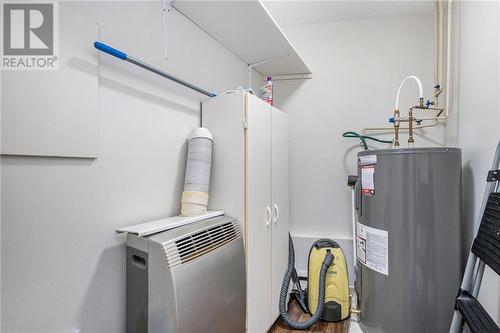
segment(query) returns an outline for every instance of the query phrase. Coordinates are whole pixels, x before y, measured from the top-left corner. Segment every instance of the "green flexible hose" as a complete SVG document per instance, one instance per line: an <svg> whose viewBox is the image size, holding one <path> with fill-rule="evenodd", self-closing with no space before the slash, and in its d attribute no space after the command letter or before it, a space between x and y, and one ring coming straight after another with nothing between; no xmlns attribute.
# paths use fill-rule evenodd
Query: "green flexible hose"
<svg viewBox="0 0 500 333"><path fill-rule="evenodd" d="M368 145L367 145L365 137L355 132L353 132L349 131L342 134L343 137L350 138L357 138L361 140L362 145L364 149L364 150L368 150Z"/></svg>
<svg viewBox="0 0 500 333"><path fill-rule="evenodd" d="M366 140L371 140L382 143L392 143L392 141L379 139L374 137L362 135L356 132L350 131L343 133L342 136L348 138L356 138L360 139L364 150L369 150L368 147Z"/></svg>

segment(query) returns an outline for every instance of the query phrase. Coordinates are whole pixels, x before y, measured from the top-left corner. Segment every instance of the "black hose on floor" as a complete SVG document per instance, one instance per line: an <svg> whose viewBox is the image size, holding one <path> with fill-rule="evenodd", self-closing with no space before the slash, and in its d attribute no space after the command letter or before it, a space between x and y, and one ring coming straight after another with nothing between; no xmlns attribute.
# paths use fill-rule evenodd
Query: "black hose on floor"
<svg viewBox="0 0 500 333"><path fill-rule="evenodd" d="M284 322L290 327L294 329L306 329L310 327L320 320L324 310L326 277L327 271L334 258L333 254L329 252L326 255L321 268L319 280L319 293L318 306L311 318L303 322L294 321L288 316L286 300L287 300L289 285L294 271L295 259L295 255L294 248L291 236L289 235L289 251L288 268L284 278L283 283L281 288L279 306L280 314Z"/></svg>

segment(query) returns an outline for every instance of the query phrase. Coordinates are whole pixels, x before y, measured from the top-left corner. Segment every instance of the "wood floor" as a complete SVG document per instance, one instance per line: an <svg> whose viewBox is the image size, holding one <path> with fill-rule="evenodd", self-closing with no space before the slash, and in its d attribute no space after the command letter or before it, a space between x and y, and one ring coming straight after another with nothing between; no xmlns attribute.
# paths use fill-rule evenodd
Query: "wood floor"
<svg viewBox="0 0 500 333"><path fill-rule="evenodd" d="M290 328L279 318L274 324L268 332L269 333L301 333L305 332L326 333L347 333L349 329L350 321L349 319L340 322L332 323L322 322L320 321L311 327L306 331L298 330L294 330ZM302 311L296 301L292 300L289 304L289 314L290 318L294 320L303 321L310 317L310 315L303 312Z"/></svg>

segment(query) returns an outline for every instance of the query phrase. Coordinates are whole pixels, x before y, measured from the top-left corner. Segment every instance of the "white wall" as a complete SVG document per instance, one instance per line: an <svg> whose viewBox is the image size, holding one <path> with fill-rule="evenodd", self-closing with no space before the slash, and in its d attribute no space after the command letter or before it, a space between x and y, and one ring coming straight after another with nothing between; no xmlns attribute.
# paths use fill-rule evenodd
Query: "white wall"
<svg viewBox="0 0 500 333"><path fill-rule="evenodd" d="M457 76L459 84L458 99L458 144L463 150L463 189L464 233L464 248L467 252L473 236L473 226L479 215L479 211L484 191L486 175L491 166L496 146L500 139L500 4L496 2L458 2L456 10L459 21L459 38L456 46L458 51L458 71ZM487 268L479 299L496 321L500 323L500 278L492 271Z"/></svg>
<svg viewBox="0 0 500 333"><path fill-rule="evenodd" d="M430 96L433 84L433 19L431 13L423 15L370 19L290 26L285 26L284 31L311 69L314 77L310 80L298 81L280 81L275 84L275 98L280 108L289 112L290 136L290 167L291 231L294 236L351 238L351 210L350 191L347 185L347 175L356 173L356 153L361 150L357 140L342 138L342 133L350 130L361 132L364 127L389 125L388 118L392 115L397 87L405 76L415 74L423 80L425 96ZM418 91L414 82L410 82L403 90L400 103L402 112L418 101ZM433 145L445 141L443 128L425 132L425 137L416 137L416 145ZM402 135L402 145L405 145L406 134ZM387 144L378 144L377 147L387 147ZM390 134L381 137L392 139Z"/></svg>
<svg viewBox="0 0 500 333"><path fill-rule="evenodd" d="M115 228L179 213L185 162L185 140L190 130L200 124L199 105L202 96L110 56L101 54L99 58L99 151L97 159L77 159L3 156L1 160L2 206L1 258L2 332L72 332L76 329L86 332L124 332L125 314L125 259L124 236L114 233ZM61 6L72 6L75 12L92 18L99 24L101 40L207 89L222 91L247 84L246 65L178 12L172 10L168 62L163 64L161 4L156 2L112 2L61 3ZM82 71L89 68L86 62L74 62Z"/></svg>

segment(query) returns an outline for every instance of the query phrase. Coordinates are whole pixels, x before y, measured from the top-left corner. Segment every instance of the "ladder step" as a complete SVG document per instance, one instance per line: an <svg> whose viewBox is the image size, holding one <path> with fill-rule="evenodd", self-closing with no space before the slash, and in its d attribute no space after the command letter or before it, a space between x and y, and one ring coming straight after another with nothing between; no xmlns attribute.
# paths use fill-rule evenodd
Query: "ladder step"
<svg viewBox="0 0 500 333"><path fill-rule="evenodd" d="M463 318L467 324L470 329L472 333L500 333L500 329L497 325L478 301L468 292L464 290L460 290L458 295L456 299L456 309L462 314Z"/></svg>
<svg viewBox="0 0 500 333"><path fill-rule="evenodd" d="M489 196L482 218L480 226L471 250L475 254L487 265L491 268L500 276L500 193L492 192Z"/></svg>
<svg viewBox="0 0 500 333"><path fill-rule="evenodd" d="M487 182L493 182L500 181L500 169L498 170L490 170L488 173L487 178Z"/></svg>

